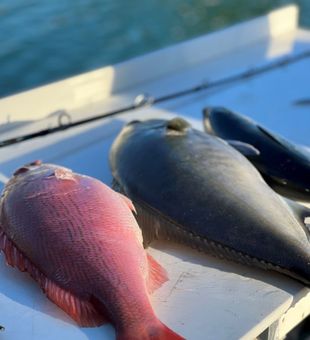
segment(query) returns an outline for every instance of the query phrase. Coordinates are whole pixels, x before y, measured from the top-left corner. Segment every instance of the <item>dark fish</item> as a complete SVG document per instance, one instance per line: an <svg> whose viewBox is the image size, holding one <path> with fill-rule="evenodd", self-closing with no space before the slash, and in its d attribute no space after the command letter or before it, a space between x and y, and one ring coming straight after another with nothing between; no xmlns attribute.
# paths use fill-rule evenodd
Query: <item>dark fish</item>
<svg viewBox="0 0 310 340"><path fill-rule="evenodd" d="M291 207L265 183L260 174L245 157L221 139L194 129L180 117L169 121L163 120L136 121L126 125L115 140L110 152L110 163L114 180L114 187L124 193L133 200L138 212L138 224L142 228L145 246L155 239L169 239L186 244L201 251L246 264L277 271L297 279L308 285L310 284L310 252L309 233L302 219L306 208L298 211Z"/></svg>
<svg viewBox="0 0 310 340"><path fill-rule="evenodd" d="M208 108L204 110L204 125L206 131L224 139L250 160L253 164L261 173L269 185L276 191L284 196L301 201L310 202L310 155L300 147L269 131L255 122L239 114L220 107Z"/></svg>
<svg viewBox="0 0 310 340"><path fill-rule="evenodd" d="M294 105L299 106L306 106L310 105L310 98L301 98L303 99L298 99L293 102Z"/></svg>
<svg viewBox="0 0 310 340"><path fill-rule="evenodd" d="M111 189L96 179L75 173L68 169L54 165L34 162L17 170L6 185L0 200L0 247L4 252L8 263L22 271L27 271L38 283L49 299L65 311L81 326L97 326L109 320L115 325L117 339L156 340L183 339L167 327L156 317L150 302L149 294L167 280L164 269L143 249L141 232L132 213L134 208L130 200Z"/></svg>

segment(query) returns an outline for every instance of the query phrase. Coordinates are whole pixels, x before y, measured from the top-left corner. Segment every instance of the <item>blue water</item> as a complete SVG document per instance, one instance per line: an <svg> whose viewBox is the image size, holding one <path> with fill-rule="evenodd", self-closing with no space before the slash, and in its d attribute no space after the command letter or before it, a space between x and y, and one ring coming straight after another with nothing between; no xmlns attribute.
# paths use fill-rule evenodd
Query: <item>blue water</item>
<svg viewBox="0 0 310 340"><path fill-rule="evenodd" d="M262 0L258 1L244 0L148 0L144 1L138 0L125 1L117 0L0 0L0 98L5 96L107 65L112 64L212 31L249 18L264 14L272 9L291 3L297 3L301 9L300 25L310 27L310 0Z"/></svg>

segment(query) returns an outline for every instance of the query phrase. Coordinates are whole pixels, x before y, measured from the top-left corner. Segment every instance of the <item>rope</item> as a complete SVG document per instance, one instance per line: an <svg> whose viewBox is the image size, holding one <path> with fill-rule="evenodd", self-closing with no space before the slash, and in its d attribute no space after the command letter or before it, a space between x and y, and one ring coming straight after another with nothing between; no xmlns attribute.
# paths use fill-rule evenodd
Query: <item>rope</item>
<svg viewBox="0 0 310 340"><path fill-rule="evenodd" d="M310 49L301 53L291 56L287 56L277 60L277 61L253 68L247 70L231 76L226 77L210 82L206 82L184 90L161 96L155 98L147 94L141 94L137 96L133 104L127 106L116 110L99 114L93 117L84 119L74 122L71 121L71 116L63 110L58 118L58 126L56 127L44 129L36 132L5 140L0 141L0 148L38 137L40 137L75 127L116 115L126 113L136 109L161 103L178 98L196 93L201 91L215 88L230 84L257 76L267 72L310 57ZM64 121L63 117L66 117L66 124Z"/></svg>

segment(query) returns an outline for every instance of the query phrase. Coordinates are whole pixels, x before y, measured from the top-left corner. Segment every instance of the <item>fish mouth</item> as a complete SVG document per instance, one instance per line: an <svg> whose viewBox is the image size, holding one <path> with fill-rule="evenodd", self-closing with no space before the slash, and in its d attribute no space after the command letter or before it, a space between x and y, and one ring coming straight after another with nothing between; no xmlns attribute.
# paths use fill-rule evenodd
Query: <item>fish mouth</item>
<svg viewBox="0 0 310 340"><path fill-rule="evenodd" d="M209 119L212 114L222 114L223 116L232 114L231 113L231 112L224 107L220 106L216 106L212 107L205 107L203 110L203 114L204 118Z"/></svg>
<svg viewBox="0 0 310 340"><path fill-rule="evenodd" d="M230 110L225 107L218 106L214 106L214 107L210 106L203 109L203 115L205 119L209 119L212 120L214 119L221 123L226 124L230 122L241 123L241 122L245 122L252 125L253 124L257 125L256 124L253 120L246 116L244 116L240 114Z"/></svg>

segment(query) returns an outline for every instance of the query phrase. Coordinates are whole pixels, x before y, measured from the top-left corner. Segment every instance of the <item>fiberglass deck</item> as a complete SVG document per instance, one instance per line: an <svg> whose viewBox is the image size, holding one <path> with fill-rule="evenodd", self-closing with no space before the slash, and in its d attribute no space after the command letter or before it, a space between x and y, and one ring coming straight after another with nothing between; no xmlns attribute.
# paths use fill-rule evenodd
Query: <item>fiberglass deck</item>
<svg viewBox="0 0 310 340"><path fill-rule="evenodd" d="M310 50L310 32L296 28L297 11L295 7L289 7L264 17L169 48L113 67L109 67L18 95L3 99L0 103L1 140L57 124L57 110L65 110L73 120L130 105L139 93L149 93L154 98L199 84L214 81L274 62L287 55L292 59ZM188 339L253 339L269 327L269 338L281 338L294 326L310 313L310 291L297 282L282 275L244 266L213 258L174 244L158 242L148 250L167 270L170 278L152 297L154 309L161 320L174 330ZM129 112L75 128L0 149L0 181L4 181L18 166L36 159L63 165L85 174L98 178L108 184L112 183L108 163L108 151L113 140L125 122L135 118L141 119L182 116L198 128L202 129L201 109L209 105L222 105L250 116L261 123L295 142L309 147L310 58L303 58L282 65L263 73L222 86L202 91L148 107L138 108ZM91 329L79 328L67 316L44 296L36 284L25 274L6 266L2 255L0 261L0 322L6 329L0 336L0 340L81 339L114 339L114 329L109 325ZM13 131L6 121L17 122Z"/></svg>

